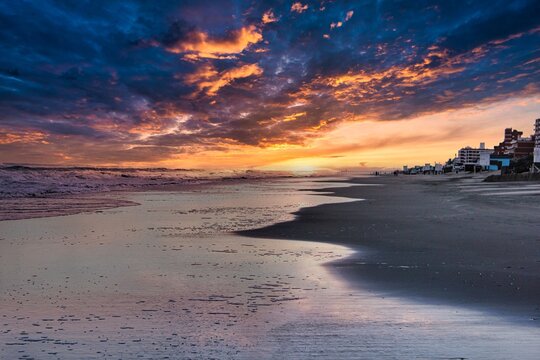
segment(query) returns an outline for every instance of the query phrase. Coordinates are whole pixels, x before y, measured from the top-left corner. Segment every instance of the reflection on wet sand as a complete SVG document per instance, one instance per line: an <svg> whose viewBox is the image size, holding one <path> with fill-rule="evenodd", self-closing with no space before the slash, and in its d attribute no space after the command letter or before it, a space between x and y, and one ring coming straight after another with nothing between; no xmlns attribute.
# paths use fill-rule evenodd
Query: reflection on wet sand
<svg viewBox="0 0 540 360"><path fill-rule="evenodd" d="M71 216L2 222L0 230L0 351L0 357L8 359L157 358L357 358L360 353L369 358L435 358L466 357L493 359L513 354L532 359L539 349L533 340L540 334L536 328L521 327L474 312L450 307L429 305L386 298L380 294L350 286L335 275L331 267L321 265L351 255L352 249L320 243L237 237L231 231L253 228L291 219L296 208L323 203L351 200L317 196L297 189L321 187L325 185L301 180L286 180L277 183L236 184L188 192L153 192L132 194L127 198L142 205Z"/></svg>

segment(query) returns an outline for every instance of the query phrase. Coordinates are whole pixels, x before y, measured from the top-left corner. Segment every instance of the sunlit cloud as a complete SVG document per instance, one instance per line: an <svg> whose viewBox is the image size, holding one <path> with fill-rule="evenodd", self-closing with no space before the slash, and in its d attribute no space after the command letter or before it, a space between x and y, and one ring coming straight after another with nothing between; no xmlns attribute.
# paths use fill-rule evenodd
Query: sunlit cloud
<svg viewBox="0 0 540 360"><path fill-rule="evenodd" d="M449 125L470 116L464 110L495 105L510 99L521 99L537 109L533 101L540 93L540 60L535 48L540 36L538 2L527 0L493 7L487 0L478 0L465 7L437 0L429 7L410 2L378 2L374 7L341 0L319 2L294 1L277 7L275 3L238 1L233 8L224 3L124 1L127 11L92 14L102 3L98 0L70 8L55 2L11 2L0 9L0 17L14 20L5 24L7 36L2 38L3 54L0 69L0 161L102 164L157 164L165 166L249 166L309 162L310 166L350 165L364 163L368 166L390 165L390 159L405 159L396 150L400 145L410 159L420 158L422 145L432 153L442 154L469 136L462 126L453 130ZM473 131L476 137L506 124L481 120L482 127ZM524 123L540 115L516 110ZM422 136L407 134L407 127L422 127ZM441 115L450 112L457 114L452 121ZM429 132L443 135L429 137ZM509 123L515 119L508 113Z"/></svg>
<svg viewBox="0 0 540 360"><path fill-rule="evenodd" d="M306 112L298 112L300 113L296 113L285 116L283 119L284 122L294 121L298 119L298 118L306 115Z"/></svg>
<svg viewBox="0 0 540 360"><path fill-rule="evenodd" d="M239 54L253 44L257 43L263 39L261 32L255 25L250 25L229 32L223 37L212 37L206 32L194 30L189 32L176 41L171 44L166 45L166 50L175 53L183 53L187 59L210 58L231 58L231 55Z"/></svg>
<svg viewBox="0 0 540 360"><path fill-rule="evenodd" d="M294 2L291 7L291 11L294 12L301 13L307 10L308 9L308 5L307 4L303 4L300 2Z"/></svg>
<svg viewBox="0 0 540 360"><path fill-rule="evenodd" d="M342 27L344 24L346 22L350 20L354 14L354 10L353 12L352 10L347 12L345 18L341 21L332 22L330 25L330 29L333 29Z"/></svg>
<svg viewBox="0 0 540 360"><path fill-rule="evenodd" d="M270 10L265 11L262 17L262 23L265 24L276 22L278 21L278 20L274 14L273 10L270 9Z"/></svg>
<svg viewBox="0 0 540 360"><path fill-rule="evenodd" d="M0 144L6 145L16 143L41 143L45 144L47 143L46 139L47 135L43 132L37 131L12 131L4 130L3 132L0 128Z"/></svg>
<svg viewBox="0 0 540 360"><path fill-rule="evenodd" d="M215 96L220 89L236 81L234 80L248 78L254 76L259 76L263 74L263 70L256 64L248 64L226 70L220 73L217 72L211 65L205 64L194 73L186 76L185 80L187 84L194 84L198 87L199 91L203 91L210 96Z"/></svg>

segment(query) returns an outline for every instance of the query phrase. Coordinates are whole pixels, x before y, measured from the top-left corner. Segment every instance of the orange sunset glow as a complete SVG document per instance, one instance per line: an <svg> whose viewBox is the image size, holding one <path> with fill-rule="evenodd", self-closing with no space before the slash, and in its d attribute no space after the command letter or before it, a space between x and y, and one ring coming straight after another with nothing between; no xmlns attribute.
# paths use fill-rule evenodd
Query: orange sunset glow
<svg viewBox="0 0 540 360"><path fill-rule="evenodd" d="M172 5L158 13L139 5L127 6L122 20L106 19L108 25L90 33L77 25L84 20L74 18L63 25L69 28L64 44L46 42L40 47L15 29L13 41L8 44L1 77L2 109L0 125L0 161L6 163L143 167L264 169L295 170L353 170L388 169L411 163L442 162L454 156L459 147L485 142L490 146L497 144L505 127L519 128L527 134L539 112L538 55L531 46L538 38L540 28L529 18L514 21L510 12L508 28L482 33L482 21L453 30L442 30L456 26L458 19L431 19L442 8L426 9L406 31L398 19L391 16L392 7L372 9L383 22L374 27L365 8L323 3L293 2L284 6L261 3L235 15L217 5L202 17L196 4ZM23 52L33 54L22 59L16 55ZM424 29L424 22L433 21L433 27ZM152 19L145 23L137 13ZM81 38L87 39L83 45L76 41Z"/></svg>
<svg viewBox="0 0 540 360"><path fill-rule="evenodd" d="M408 359L540 360L540 0L16 0L0 2L0 218L0 359L166 359L385 360Z"/></svg>

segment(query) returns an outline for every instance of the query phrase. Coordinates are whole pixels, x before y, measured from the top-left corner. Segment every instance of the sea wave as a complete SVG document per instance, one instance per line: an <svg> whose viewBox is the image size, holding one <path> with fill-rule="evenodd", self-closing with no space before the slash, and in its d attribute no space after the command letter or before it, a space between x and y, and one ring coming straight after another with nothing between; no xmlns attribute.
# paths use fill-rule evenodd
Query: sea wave
<svg viewBox="0 0 540 360"><path fill-rule="evenodd" d="M285 172L248 170L222 170L214 171L194 169L137 168L99 167L41 167L14 165L0 166L0 198L37 197L123 190L132 190L155 186L181 185L235 179L259 179L276 177L292 177L301 175Z"/></svg>

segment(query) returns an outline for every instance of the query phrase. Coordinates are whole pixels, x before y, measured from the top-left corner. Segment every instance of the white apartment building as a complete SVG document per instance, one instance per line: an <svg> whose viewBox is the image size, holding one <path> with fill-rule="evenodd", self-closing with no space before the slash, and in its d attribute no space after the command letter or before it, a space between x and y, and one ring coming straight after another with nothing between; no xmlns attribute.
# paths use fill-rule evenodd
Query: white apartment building
<svg viewBox="0 0 540 360"><path fill-rule="evenodd" d="M461 165L473 165L478 164L480 160L481 154L491 154L494 150L485 148L485 143L480 143L480 148L472 148L468 146L459 150L457 155L456 162Z"/></svg>
<svg viewBox="0 0 540 360"><path fill-rule="evenodd" d="M535 124L535 139L534 158L534 163L540 163L540 119L536 119Z"/></svg>

